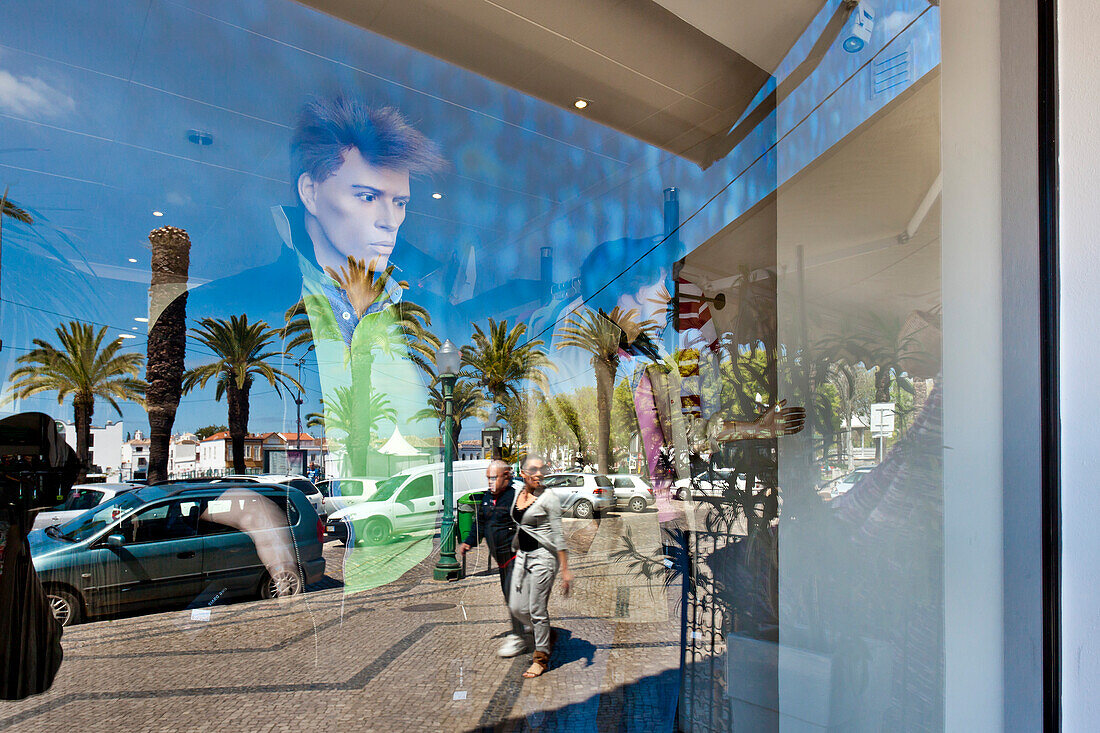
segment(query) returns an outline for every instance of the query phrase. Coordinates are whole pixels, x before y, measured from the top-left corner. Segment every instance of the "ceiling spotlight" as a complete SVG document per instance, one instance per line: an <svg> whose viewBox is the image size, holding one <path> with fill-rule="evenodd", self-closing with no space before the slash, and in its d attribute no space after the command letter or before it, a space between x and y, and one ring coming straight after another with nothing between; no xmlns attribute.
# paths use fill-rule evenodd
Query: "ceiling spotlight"
<svg viewBox="0 0 1100 733"><path fill-rule="evenodd" d="M148 323L149 319L146 317L136 317L133 319L137 322L144 323Z"/></svg>
<svg viewBox="0 0 1100 733"><path fill-rule="evenodd" d="M132 339L136 338L136 336L132 334L124 333L118 335L119 338L126 339Z"/></svg>
<svg viewBox="0 0 1100 733"><path fill-rule="evenodd" d="M160 217L164 216L163 212L159 211L154 211L153 210L152 215L156 217Z"/></svg>
<svg viewBox="0 0 1100 733"><path fill-rule="evenodd" d="M433 199L434 199L438 200L443 198L443 194L439 193L440 192L436 192L431 194Z"/></svg>
<svg viewBox="0 0 1100 733"><path fill-rule="evenodd" d="M207 146L212 145L213 139L212 133L195 129L189 129L187 132L187 138L189 142L201 146Z"/></svg>
<svg viewBox="0 0 1100 733"><path fill-rule="evenodd" d="M131 263L137 263L138 260L135 258L128 258L128 261Z"/></svg>
<svg viewBox="0 0 1100 733"><path fill-rule="evenodd" d="M573 106L578 109L585 109L589 105L588 101L582 98L579 98L574 101Z"/></svg>

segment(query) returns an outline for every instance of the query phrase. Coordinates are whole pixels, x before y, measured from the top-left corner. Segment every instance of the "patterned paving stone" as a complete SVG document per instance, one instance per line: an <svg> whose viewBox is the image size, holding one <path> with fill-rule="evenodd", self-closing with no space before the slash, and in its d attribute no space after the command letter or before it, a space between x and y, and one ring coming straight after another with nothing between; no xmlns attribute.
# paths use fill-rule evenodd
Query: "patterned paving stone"
<svg viewBox="0 0 1100 733"><path fill-rule="evenodd" d="M612 557L628 527L638 548L655 553L661 544L654 514L612 515L600 520L566 520L577 589L568 599L555 592L550 613L559 636L548 674L535 680L521 679L531 655L501 660L494 652L509 628L495 568L487 572L484 555L471 558L469 576L454 583L431 581L437 538L412 539L417 544L348 553L339 542L327 545L328 576L302 596L213 607L209 620L193 620L188 610L115 618L73 627L64 636L65 662L51 691L21 702L0 703L0 730L165 731L299 731L304 727L359 731L428 730L451 731L500 730L518 731L671 730L678 687L679 619L675 604L659 581L649 582L627 564ZM372 587L364 574L389 580Z"/></svg>

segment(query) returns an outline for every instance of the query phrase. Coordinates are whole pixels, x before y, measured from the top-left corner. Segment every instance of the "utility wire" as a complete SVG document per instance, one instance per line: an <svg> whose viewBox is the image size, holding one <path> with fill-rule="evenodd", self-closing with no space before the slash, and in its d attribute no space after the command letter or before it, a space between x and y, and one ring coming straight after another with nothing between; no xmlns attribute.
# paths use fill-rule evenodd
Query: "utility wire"
<svg viewBox="0 0 1100 733"><path fill-rule="evenodd" d="M555 327L562 319L578 311L581 306L585 306L587 301L597 296L662 245L670 238L679 233L680 229L699 214L804 124L817 111L891 46L893 42L921 19L934 6L930 5L924 9L874 54L824 97L795 124L740 171L726 184L708 199L674 229L653 245L629 265L624 268L587 298L582 298L580 303L558 317L554 322L549 324L531 338L536 339Z"/></svg>

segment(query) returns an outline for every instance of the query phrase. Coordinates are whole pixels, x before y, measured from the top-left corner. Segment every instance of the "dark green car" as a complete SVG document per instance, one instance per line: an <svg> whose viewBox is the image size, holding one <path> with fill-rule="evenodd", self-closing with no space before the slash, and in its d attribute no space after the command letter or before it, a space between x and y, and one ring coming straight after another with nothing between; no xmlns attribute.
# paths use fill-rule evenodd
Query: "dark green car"
<svg viewBox="0 0 1100 733"><path fill-rule="evenodd" d="M147 487L121 495L61 525L30 533L32 560L49 598L56 619L65 626L101 614L171 605L209 606L234 597L249 596L269 597L301 593L305 585L318 582L324 574L323 525L304 494L291 487L250 483L234 484L186 484Z"/></svg>

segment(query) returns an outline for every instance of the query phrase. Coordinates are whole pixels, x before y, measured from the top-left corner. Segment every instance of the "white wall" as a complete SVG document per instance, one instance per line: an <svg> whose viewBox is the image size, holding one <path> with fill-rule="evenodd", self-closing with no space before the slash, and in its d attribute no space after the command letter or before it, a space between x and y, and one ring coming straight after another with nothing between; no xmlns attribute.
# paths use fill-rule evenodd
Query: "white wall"
<svg viewBox="0 0 1100 733"><path fill-rule="evenodd" d="M996 0L970 0L942 4L943 67L942 84L943 227L942 231L944 435L945 625L946 677L945 727L953 731L1003 731L1003 670L1001 405L1001 196L1000 3Z"/></svg>
<svg viewBox="0 0 1100 733"><path fill-rule="evenodd" d="M1100 454L1097 438L1097 406L1100 402L1100 381L1097 377L1100 360L1100 226L1100 68L1100 4L1094 0L1059 0L1060 151L1061 381L1063 588L1062 636L1063 726L1064 731L1095 730L1100 716L1100 583L1096 582L1100 561Z"/></svg>
<svg viewBox="0 0 1100 733"><path fill-rule="evenodd" d="M107 474L118 470L121 461L122 445L124 441L125 434L123 422L109 422L100 427L92 426L92 444L89 451L91 463L100 466ZM76 432L75 423L65 421L64 426L65 441L76 451Z"/></svg>
<svg viewBox="0 0 1100 733"><path fill-rule="evenodd" d="M1004 561L1004 719L1009 730L1040 730L1042 726L1042 622L1041 503L1039 290L1038 257L1038 188L1037 17L1035 0L1001 0L1001 88L1002 234L1002 324L1003 404L1002 429Z"/></svg>

